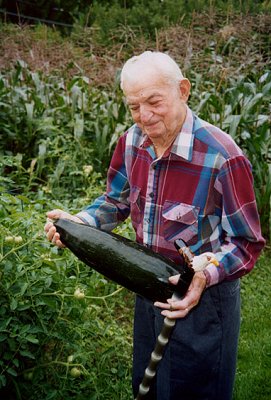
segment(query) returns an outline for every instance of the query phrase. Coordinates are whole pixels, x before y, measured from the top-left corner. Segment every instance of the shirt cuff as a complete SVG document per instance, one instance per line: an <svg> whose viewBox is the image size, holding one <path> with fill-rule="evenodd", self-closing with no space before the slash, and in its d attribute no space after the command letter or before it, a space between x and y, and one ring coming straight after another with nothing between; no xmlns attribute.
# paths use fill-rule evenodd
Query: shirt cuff
<svg viewBox="0 0 271 400"><path fill-rule="evenodd" d="M79 218L84 224L92 226L97 227L97 225L94 217L92 217L89 213L85 211L78 212L75 216Z"/></svg>
<svg viewBox="0 0 271 400"><path fill-rule="evenodd" d="M216 266L212 263L210 263L203 271L206 278L206 288L207 288L216 284L220 282L219 266Z"/></svg>

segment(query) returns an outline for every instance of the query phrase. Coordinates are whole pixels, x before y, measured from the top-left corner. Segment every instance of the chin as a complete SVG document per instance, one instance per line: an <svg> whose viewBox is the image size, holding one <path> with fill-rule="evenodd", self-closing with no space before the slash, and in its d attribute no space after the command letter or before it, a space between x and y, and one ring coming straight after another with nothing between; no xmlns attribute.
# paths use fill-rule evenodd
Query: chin
<svg viewBox="0 0 271 400"><path fill-rule="evenodd" d="M155 130L145 130L144 132L146 133L148 137L152 138L156 138L161 137L165 135L165 132L157 129Z"/></svg>
<svg viewBox="0 0 271 400"><path fill-rule="evenodd" d="M153 142L159 141L161 139L162 135L158 134L153 134L155 133L149 134L147 133L148 138Z"/></svg>
<svg viewBox="0 0 271 400"><path fill-rule="evenodd" d="M160 121L153 125L153 128L149 127L142 126L142 131L150 137L159 137L164 135L164 131L161 127L159 123Z"/></svg>

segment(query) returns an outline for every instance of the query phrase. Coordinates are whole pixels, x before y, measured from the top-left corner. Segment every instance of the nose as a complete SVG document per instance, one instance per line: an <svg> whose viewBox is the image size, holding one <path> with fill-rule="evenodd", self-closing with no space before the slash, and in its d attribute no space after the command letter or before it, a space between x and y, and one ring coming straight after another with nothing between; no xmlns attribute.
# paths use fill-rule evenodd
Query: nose
<svg viewBox="0 0 271 400"><path fill-rule="evenodd" d="M144 124L149 122L152 117L153 113L146 107L145 106L141 106L140 109L140 118L142 123L144 123Z"/></svg>

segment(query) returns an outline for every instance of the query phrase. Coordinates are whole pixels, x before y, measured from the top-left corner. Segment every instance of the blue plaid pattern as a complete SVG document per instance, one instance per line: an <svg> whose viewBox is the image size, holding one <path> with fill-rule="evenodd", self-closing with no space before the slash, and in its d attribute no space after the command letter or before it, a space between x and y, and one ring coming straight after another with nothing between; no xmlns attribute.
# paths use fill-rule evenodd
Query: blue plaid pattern
<svg viewBox="0 0 271 400"><path fill-rule="evenodd" d="M136 240L178 263L179 256L174 246L174 240L181 237L196 255L210 250L215 253L220 264L218 268L212 264L207 267L207 285L210 286L224 280L234 280L247 273L252 269L265 243L262 236L253 187L253 180L250 163L230 136L216 127L199 118L187 107L186 118L181 131L170 148L158 159L151 142L141 131L137 125L133 125L119 140L109 167L106 192L84 210L77 214L84 222L108 231L113 229L130 215L136 234Z"/></svg>

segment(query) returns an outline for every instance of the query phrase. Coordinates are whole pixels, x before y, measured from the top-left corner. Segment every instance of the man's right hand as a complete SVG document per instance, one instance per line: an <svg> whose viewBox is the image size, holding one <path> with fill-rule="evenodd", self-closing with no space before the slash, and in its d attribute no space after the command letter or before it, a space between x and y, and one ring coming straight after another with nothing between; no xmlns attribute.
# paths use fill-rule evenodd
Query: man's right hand
<svg viewBox="0 0 271 400"><path fill-rule="evenodd" d="M47 237L49 241L50 241L57 246L61 248L65 247L63 243L61 242L59 233L56 232L56 229L53 223L55 219L56 220L62 218L71 220L75 222L81 223L83 224L82 220L77 217L59 209L55 209L55 210L50 211L46 214L47 216L47 221L44 228Z"/></svg>

